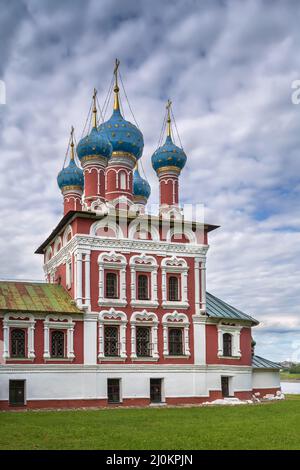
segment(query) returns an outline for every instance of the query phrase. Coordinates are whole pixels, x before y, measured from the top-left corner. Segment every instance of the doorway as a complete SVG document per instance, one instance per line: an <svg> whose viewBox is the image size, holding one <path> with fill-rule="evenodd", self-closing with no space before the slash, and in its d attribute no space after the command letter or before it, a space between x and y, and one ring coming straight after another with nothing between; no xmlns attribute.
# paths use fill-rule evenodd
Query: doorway
<svg viewBox="0 0 300 470"><path fill-rule="evenodd" d="M162 401L162 379L150 379L150 401L153 403L161 403Z"/></svg>
<svg viewBox="0 0 300 470"><path fill-rule="evenodd" d="M25 404L25 380L9 380L9 404L12 406L24 406Z"/></svg>
<svg viewBox="0 0 300 470"><path fill-rule="evenodd" d="M224 376L222 376L221 379L221 385L222 393L222 397L225 398L230 396L230 377Z"/></svg>
<svg viewBox="0 0 300 470"><path fill-rule="evenodd" d="M107 389L108 403L120 403L120 379L108 379L107 382Z"/></svg>

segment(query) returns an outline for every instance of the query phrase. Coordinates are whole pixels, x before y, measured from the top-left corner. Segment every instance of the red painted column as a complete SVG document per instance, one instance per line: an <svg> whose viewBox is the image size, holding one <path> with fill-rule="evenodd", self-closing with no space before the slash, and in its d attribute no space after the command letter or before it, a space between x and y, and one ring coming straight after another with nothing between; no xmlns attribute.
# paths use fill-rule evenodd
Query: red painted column
<svg viewBox="0 0 300 470"><path fill-rule="evenodd" d="M71 188L73 187L66 187L66 188L62 190L64 205L64 215L65 215L70 211L82 211L82 192L81 188L77 187Z"/></svg>
<svg viewBox="0 0 300 470"><path fill-rule="evenodd" d="M112 201L123 196L132 201L133 197L133 169L136 163L136 159L132 154L120 152L113 152L112 156L110 160L106 169L105 176L105 197L107 201Z"/></svg>
<svg viewBox="0 0 300 470"><path fill-rule="evenodd" d="M83 158L81 163L83 168L84 178L84 202L88 208L89 208L94 201L105 202L105 170L107 163L107 159L96 156L91 159L87 159Z"/></svg>
<svg viewBox="0 0 300 470"><path fill-rule="evenodd" d="M179 176L180 170L175 167L164 167L159 170L158 174L159 178L160 198L160 206L178 206L179 202Z"/></svg>

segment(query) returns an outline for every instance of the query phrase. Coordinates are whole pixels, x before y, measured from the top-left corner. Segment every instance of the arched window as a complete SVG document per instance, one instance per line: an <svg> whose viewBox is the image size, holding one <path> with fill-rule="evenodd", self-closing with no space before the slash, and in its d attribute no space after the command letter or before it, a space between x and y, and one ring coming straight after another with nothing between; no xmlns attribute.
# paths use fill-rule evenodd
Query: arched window
<svg viewBox="0 0 300 470"><path fill-rule="evenodd" d="M60 331L54 331L53 333L52 331L51 342L51 357L56 358L64 358L65 356L65 337L64 332Z"/></svg>
<svg viewBox="0 0 300 470"><path fill-rule="evenodd" d="M143 274L139 274L141 275L138 275L138 300L149 300L149 291L148 280L148 276Z"/></svg>
<svg viewBox="0 0 300 470"><path fill-rule="evenodd" d="M179 299L179 285L178 278L174 276L170 276L169 279L168 287L169 295L169 301L178 301Z"/></svg>
<svg viewBox="0 0 300 470"><path fill-rule="evenodd" d="M169 328L169 354L172 355L183 355L183 329L181 328Z"/></svg>
<svg viewBox="0 0 300 470"><path fill-rule="evenodd" d="M126 178L126 173L123 171L121 171L119 176L120 178L120 189L125 190L127 189Z"/></svg>
<svg viewBox="0 0 300 470"><path fill-rule="evenodd" d="M228 333L224 333L223 336L223 356L227 356L228 357L232 356L232 335Z"/></svg>
<svg viewBox="0 0 300 470"><path fill-rule="evenodd" d="M26 354L26 346L25 335L25 331L21 329L13 329L11 332L11 357L18 358L25 358Z"/></svg>
<svg viewBox="0 0 300 470"><path fill-rule="evenodd" d="M106 274L106 290L105 288L106 294L106 298L110 298L115 299L113 298L118 298L118 291L117 274L115 273L110 272Z"/></svg>

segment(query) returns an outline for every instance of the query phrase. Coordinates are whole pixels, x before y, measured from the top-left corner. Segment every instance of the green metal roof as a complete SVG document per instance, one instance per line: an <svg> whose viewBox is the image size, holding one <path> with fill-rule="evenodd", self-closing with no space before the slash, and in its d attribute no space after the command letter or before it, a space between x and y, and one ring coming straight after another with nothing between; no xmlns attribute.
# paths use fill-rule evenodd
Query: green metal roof
<svg viewBox="0 0 300 470"><path fill-rule="evenodd" d="M13 311L48 313L61 313L82 314L82 311L78 309L67 292L62 286L55 284L29 282L15 281L0 281L0 311L4 311L15 312Z"/></svg>
<svg viewBox="0 0 300 470"><path fill-rule="evenodd" d="M252 359L252 367L256 369L281 369L281 365L277 363L275 363L269 360L263 358L259 356L254 355Z"/></svg>
<svg viewBox="0 0 300 470"><path fill-rule="evenodd" d="M250 316L244 313L232 306L219 299L213 295L207 292L206 295L206 303L207 313L209 317L215 318L219 318L235 320L244 320L252 322L253 325L257 325L259 322Z"/></svg>

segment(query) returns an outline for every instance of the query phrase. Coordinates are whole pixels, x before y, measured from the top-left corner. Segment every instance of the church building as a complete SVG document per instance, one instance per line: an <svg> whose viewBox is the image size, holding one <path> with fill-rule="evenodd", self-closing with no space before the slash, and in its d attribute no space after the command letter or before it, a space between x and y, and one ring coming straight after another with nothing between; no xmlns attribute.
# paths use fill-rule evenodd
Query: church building
<svg viewBox="0 0 300 470"><path fill-rule="evenodd" d="M111 92L114 96L113 112L108 120L102 119L95 90L88 119L89 128L77 145L72 127L66 161L57 178L63 201L63 216L52 232L36 251L43 259L46 282L0 281L0 410L13 407L32 408L126 406L147 406L153 404L199 404L220 398L235 397L244 400L256 395L276 394L280 389L279 365L255 355L252 331L259 321L206 291L206 261L210 233L219 227L199 220L189 220L180 206L180 177L188 159L181 145L175 145L176 128L170 100L167 105L160 146L152 154L152 164L159 184L159 209L156 214L148 213L147 204L151 189L142 172L141 160L144 144L143 135L138 126L126 120L121 105L119 64L117 60Z"/></svg>

